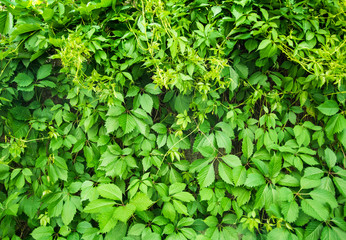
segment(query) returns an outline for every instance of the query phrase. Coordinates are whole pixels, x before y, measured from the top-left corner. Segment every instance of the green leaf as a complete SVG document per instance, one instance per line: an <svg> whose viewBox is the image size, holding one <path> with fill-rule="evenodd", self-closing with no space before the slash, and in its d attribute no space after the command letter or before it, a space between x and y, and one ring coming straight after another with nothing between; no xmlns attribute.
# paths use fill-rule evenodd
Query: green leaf
<svg viewBox="0 0 346 240"><path fill-rule="evenodd" d="M175 193L173 196L173 198L177 199L184 202L190 202L195 201L195 199L191 193L185 192L177 192L179 193Z"/></svg>
<svg viewBox="0 0 346 240"><path fill-rule="evenodd" d="M26 87L30 85L33 81L33 78L28 75L24 73L19 73L14 79L13 81L17 83L18 86L22 87Z"/></svg>
<svg viewBox="0 0 346 240"><path fill-rule="evenodd" d="M329 191L321 189L315 189L309 193L312 198L317 201L323 204L326 203L328 203L332 209L337 207L338 205L338 204L335 198Z"/></svg>
<svg viewBox="0 0 346 240"><path fill-rule="evenodd" d="M250 187L256 187L262 185L264 185L266 183L264 178L261 174L257 173L249 173L247 177L244 185Z"/></svg>
<svg viewBox="0 0 346 240"><path fill-rule="evenodd" d="M125 135L131 132L135 129L136 123L134 119L131 115L127 114L122 114L124 115L120 115L118 120L119 120L120 127L123 129Z"/></svg>
<svg viewBox="0 0 346 240"><path fill-rule="evenodd" d="M287 230L283 228L276 228L269 232L269 233L267 237L267 240L279 240L277 239L284 240L288 240L289 238L289 234L288 230Z"/></svg>
<svg viewBox="0 0 346 240"><path fill-rule="evenodd" d="M84 208L84 212L89 213L99 213L106 209L108 209L106 208L112 206L116 203L114 201L106 199L97 199L93 201L92 201Z"/></svg>
<svg viewBox="0 0 346 240"><path fill-rule="evenodd" d="M0 13L0 34L4 35L9 34L13 27L13 15L8 11L4 11L3 9Z"/></svg>
<svg viewBox="0 0 346 240"><path fill-rule="evenodd" d="M299 210L298 204L294 201L290 201L292 202L283 202L281 205L282 209L281 211L284 216L286 221L290 223L295 221L298 218Z"/></svg>
<svg viewBox="0 0 346 240"><path fill-rule="evenodd" d="M186 184L184 183L174 183L170 185L169 188L169 195L173 195L173 194L181 192L185 190L186 186Z"/></svg>
<svg viewBox="0 0 346 240"><path fill-rule="evenodd" d="M327 208L319 202L315 200L309 199L304 199L301 204L303 212L312 217L320 221L327 221L327 220L329 217L329 212Z"/></svg>
<svg viewBox="0 0 346 240"><path fill-rule="evenodd" d="M151 97L147 94L144 94L140 96L140 103L142 107L146 112L150 114L152 110L153 106L153 101Z"/></svg>
<svg viewBox="0 0 346 240"><path fill-rule="evenodd" d="M329 168L330 169L334 167L336 163L337 158L335 154L331 149L327 147L324 152L325 154L325 156L326 162Z"/></svg>
<svg viewBox="0 0 346 240"><path fill-rule="evenodd" d="M222 159L226 164L232 168L234 168L242 165L241 160L235 155L224 155L222 158Z"/></svg>
<svg viewBox="0 0 346 240"><path fill-rule="evenodd" d="M118 221L114 215L115 209L114 207L111 211L107 211L103 212L97 216L98 221L99 223L100 231L101 233L105 233L111 231L116 225Z"/></svg>
<svg viewBox="0 0 346 240"><path fill-rule="evenodd" d="M229 184L232 184L233 186L232 177L232 172L231 168L226 165L225 163L221 162L219 162L218 171L219 169L219 174L222 180Z"/></svg>
<svg viewBox="0 0 346 240"><path fill-rule="evenodd" d="M317 221L313 221L308 224L304 233L304 240L318 240L320 238L321 232L323 228L323 223Z"/></svg>
<svg viewBox="0 0 346 240"><path fill-rule="evenodd" d="M182 202L177 200L173 200L173 204L175 209L178 213L188 215L187 208Z"/></svg>
<svg viewBox="0 0 346 240"><path fill-rule="evenodd" d="M232 178L235 185L236 186L240 186L244 184L247 178L246 171L245 167L241 166L237 167L232 170Z"/></svg>
<svg viewBox="0 0 346 240"><path fill-rule="evenodd" d="M97 188L97 190L102 197L109 199L122 201L122 193L119 187L114 184L100 184Z"/></svg>
<svg viewBox="0 0 346 240"><path fill-rule="evenodd" d="M39 69L38 68L37 76L37 80L43 79L47 77L51 74L52 69L52 65L50 64L44 64L46 65L41 65Z"/></svg>
<svg viewBox="0 0 346 240"><path fill-rule="evenodd" d="M271 40L267 39L263 40L262 40L257 49L258 50L260 50L266 48L271 42Z"/></svg>
<svg viewBox="0 0 346 240"><path fill-rule="evenodd" d="M136 211L146 211L154 202L145 194L141 192L140 192L136 194L135 197L130 200L130 204L134 205L136 207Z"/></svg>
<svg viewBox="0 0 346 240"><path fill-rule="evenodd" d="M214 168L213 164L210 164L202 169L199 173L197 177L199 183L201 187L207 187L212 184L215 180L215 175Z"/></svg>
<svg viewBox="0 0 346 240"><path fill-rule="evenodd" d="M165 125L161 123L157 123L155 124L151 127L153 130L159 134L165 134L167 133L167 129Z"/></svg>
<svg viewBox="0 0 346 240"><path fill-rule="evenodd" d="M328 100L326 101L317 107L318 110L325 115L330 116L334 115L339 111L339 107L336 101L332 100Z"/></svg>
<svg viewBox="0 0 346 240"><path fill-rule="evenodd" d="M145 224L137 223L133 225L132 225L130 229L129 230L128 235L140 236L145 228L146 226Z"/></svg>
<svg viewBox="0 0 346 240"><path fill-rule="evenodd" d="M163 216L169 219L170 219L173 223L176 216L176 212L174 207L172 203L168 202L167 202L163 204L162 212Z"/></svg>
<svg viewBox="0 0 346 240"><path fill-rule="evenodd" d="M335 185L343 196L346 197L346 181L343 179L338 177L334 177L333 180L335 184Z"/></svg>
<svg viewBox="0 0 346 240"><path fill-rule="evenodd" d="M327 240L334 239L338 239L338 236L334 230L334 229L327 226L325 226L322 231L321 236L321 240ZM345 233L344 232L344 237L346 237Z"/></svg>
<svg viewBox="0 0 346 240"><path fill-rule="evenodd" d="M124 206L121 206L117 207L114 211L113 217L125 223L127 222L129 218L133 215L136 210L136 206L132 204L128 204Z"/></svg>
<svg viewBox="0 0 346 240"><path fill-rule="evenodd" d="M217 143L218 147L220 148L224 148L226 153L230 153L232 148L232 144L231 140L225 133L220 131L216 131L215 136Z"/></svg>
<svg viewBox="0 0 346 240"><path fill-rule="evenodd" d="M65 203L62 210L62 220L65 225L69 225L70 223L73 219L76 213L76 208L72 201L69 198Z"/></svg>
<svg viewBox="0 0 346 240"><path fill-rule="evenodd" d="M53 227L49 226L42 226L35 228L31 234L34 239L39 240L45 240L52 239L52 235L54 232L54 231Z"/></svg>
<svg viewBox="0 0 346 240"><path fill-rule="evenodd" d="M253 143L249 136L245 136L243 140L242 147L242 151L244 155L246 158L250 158L251 154L252 155L254 148L254 147Z"/></svg>

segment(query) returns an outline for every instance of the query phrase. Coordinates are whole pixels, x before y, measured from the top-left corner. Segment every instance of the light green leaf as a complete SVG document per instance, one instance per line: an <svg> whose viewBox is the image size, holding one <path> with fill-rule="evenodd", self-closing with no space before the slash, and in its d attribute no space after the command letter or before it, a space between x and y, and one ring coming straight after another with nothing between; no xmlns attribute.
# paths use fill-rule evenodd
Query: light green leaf
<svg viewBox="0 0 346 240"><path fill-rule="evenodd" d="M69 225L70 223L73 219L76 213L76 208L72 201L69 198L65 203L62 210L62 220L65 225Z"/></svg>
<svg viewBox="0 0 346 240"><path fill-rule="evenodd" d="M263 39L259 45L257 50L260 50L266 48L271 42L271 40L267 39L264 40Z"/></svg>
<svg viewBox="0 0 346 240"><path fill-rule="evenodd" d="M188 202L195 201L195 199L191 193L185 192L177 192L179 193L175 193L173 196L174 198L184 202Z"/></svg>
<svg viewBox="0 0 346 240"><path fill-rule="evenodd" d="M140 192L136 194L135 197L130 200L130 204L134 205L136 207L136 211L146 211L154 202L145 194L141 192Z"/></svg>
<svg viewBox="0 0 346 240"><path fill-rule="evenodd" d="M328 100L326 101L317 107L318 110L325 115L330 116L334 115L339 111L339 107L336 101L332 100Z"/></svg>
<svg viewBox="0 0 346 240"><path fill-rule="evenodd" d="M45 240L52 239L52 235L54 232L54 231L53 227L49 226L41 226L39 227L34 229L32 233L31 234L34 239L39 240Z"/></svg>
<svg viewBox="0 0 346 240"><path fill-rule="evenodd" d="M232 178L235 185L236 186L240 186L244 184L246 180L246 171L245 167L241 166L237 167L232 170Z"/></svg>
<svg viewBox="0 0 346 240"><path fill-rule="evenodd" d="M290 223L295 221L298 218L299 210L298 204L294 201L290 201L292 202L283 202L281 205L282 209L281 211L284 216L286 221Z"/></svg>
<svg viewBox="0 0 346 240"><path fill-rule="evenodd" d="M288 230L287 230L283 228L276 228L271 231L270 231L268 235L267 240L279 240L277 239L284 240L288 240L289 238L289 234Z"/></svg>
<svg viewBox="0 0 346 240"><path fill-rule="evenodd" d="M153 101L151 97L147 94L144 94L140 96L140 104L145 111L150 114L152 110L153 106Z"/></svg>
<svg viewBox="0 0 346 240"><path fill-rule="evenodd" d="M226 155L222 157L222 159L226 164L232 168L234 168L242 165L241 161L240 161L239 157L238 157L235 155Z"/></svg>
<svg viewBox="0 0 346 240"><path fill-rule="evenodd" d="M325 159L327 164L329 168L330 169L334 167L336 163L337 158L335 154L331 149L327 147L324 152L325 152Z"/></svg>
<svg viewBox="0 0 346 240"><path fill-rule="evenodd" d="M216 131L215 136L217 144L219 148L224 148L226 153L230 153L232 148L232 144L231 140L224 132L220 131Z"/></svg>
<svg viewBox="0 0 346 240"><path fill-rule="evenodd" d="M114 184L100 184L97 188L97 190L101 196L105 198L114 200L118 200L122 201L122 193L119 187Z"/></svg>
<svg viewBox="0 0 346 240"><path fill-rule="evenodd" d="M243 140L242 147L242 151L244 155L246 158L250 158L251 154L252 155L254 147L253 143L249 136L245 136Z"/></svg>
<svg viewBox="0 0 346 240"><path fill-rule="evenodd" d="M327 220L329 217L329 212L327 208L319 202L315 200L309 199L304 199L301 204L303 212L312 217L320 221L327 221Z"/></svg>
<svg viewBox="0 0 346 240"><path fill-rule="evenodd" d="M181 201L177 200L173 200L173 204L175 209L178 213L188 215L187 208Z"/></svg>
<svg viewBox="0 0 346 240"><path fill-rule="evenodd" d="M165 125L161 123L157 123L155 124L151 127L153 130L159 134L165 134L167 133L167 129Z"/></svg>
<svg viewBox="0 0 346 240"><path fill-rule="evenodd" d="M122 114L124 115L120 115L118 120L119 120L120 127L123 129L125 135L131 132L135 129L136 123L134 119L131 115L127 114Z"/></svg>
<svg viewBox="0 0 346 240"><path fill-rule="evenodd" d="M323 228L323 222L313 221L308 224L304 233L304 240L316 240L320 239L321 232Z"/></svg>
<svg viewBox="0 0 346 240"><path fill-rule="evenodd" d="M172 203L168 202L167 202L163 204L162 212L163 216L169 219L170 219L173 223L176 216L176 212L174 207Z"/></svg>
<svg viewBox="0 0 346 240"><path fill-rule="evenodd" d="M263 176L264 175L262 175L258 173L249 173L247 177L245 182L245 186L251 187L255 187L258 186L263 185L265 184L265 180Z"/></svg>
<svg viewBox="0 0 346 240"><path fill-rule="evenodd" d="M221 162L219 162L218 171L219 169L219 174L222 180L224 180L226 183L231 184L233 185L232 178L232 172L231 168L226 165L225 163Z"/></svg>
<svg viewBox="0 0 346 240"><path fill-rule="evenodd" d="M210 164L203 168L199 173L197 177L199 183L201 187L207 187L213 183L215 179L215 175L214 168L213 164Z"/></svg>
<svg viewBox="0 0 346 240"><path fill-rule="evenodd" d="M326 203L328 203L332 209L337 207L338 205L338 204L335 198L329 191L321 189L315 189L309 193L312 198L317 201L318 201L323 204Z"/></svg>
<svg viewBox="0 0 346 240"><path fill-rule="evenodd" d="M103 212L97 216L97 218L99 222L100 232L104 233L108 232L114 228L118 221L114 216L115 208L112 208L112 210Z"/></svg>
<svg viewBox="0 0 346 240"><path fill-rule="evenodd" d="M84 208L84 212L89 213L98 213L102 212L105 208L109 207L115 204L115 202L111 200L105 199L97 199L93 201L92 201Z"/></svg>
<svg viewBox="0 0 346 240"><path fill-rule="evenodd" d="M335 185L340 192L345 198L346 196L346 181L344 179L337 177L335 177L333 178Z"/></svg>
<svg viewBox="0 0 346 240"><path fill-rule="evenodd" d="M136 210L136 206L132 204L128 204L124 206L121 206L117 207L114 211L113 218L114 218L126 223L127 221L133 214Z"/></svg>
<svg viewBox="0 0 346 240"><path fill-rule="evenodd" d="M133 225L132 225L130 229L129 230L128 235L140 236L145 228L146 226L145 224L137 223Z"/></svg>
<svg viewBox="0 0 346 240"><path fill-rule="evenodd" d="M186 184L184 183L174 183L170 185L169 188L169 195L173 195L173 194L181 192L185 190L186 186Z"/></svg>

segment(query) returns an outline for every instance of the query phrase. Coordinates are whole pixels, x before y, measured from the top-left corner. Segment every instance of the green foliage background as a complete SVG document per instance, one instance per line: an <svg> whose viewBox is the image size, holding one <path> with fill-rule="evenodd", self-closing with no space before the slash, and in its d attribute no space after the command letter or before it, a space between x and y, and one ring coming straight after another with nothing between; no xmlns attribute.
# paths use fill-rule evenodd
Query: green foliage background
<svg viewBox="0 0 346 240"><path fill-rule="evenodd" d="M345 53L346 5L344 1L331 0L279 1L227 0L223 1L191 0L127 0L74 1L70 0L24 1L1 0L0 11L0 239L136 240L181 239L346 239L345 207L346 187Z"/></svg>

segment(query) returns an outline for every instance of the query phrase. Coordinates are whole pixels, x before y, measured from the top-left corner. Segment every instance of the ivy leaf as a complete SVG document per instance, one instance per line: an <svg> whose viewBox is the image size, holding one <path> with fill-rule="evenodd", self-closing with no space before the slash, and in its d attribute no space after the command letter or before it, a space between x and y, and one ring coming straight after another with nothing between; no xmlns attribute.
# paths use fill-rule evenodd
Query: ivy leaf
<svg viewBox="0 0 346 240"><path fill-rule="evenodd" d="M33 81L33 78L28 75L24 73L20 73L14 78L14 82L16 82L18 86L22 87L26 87L30 85Z"/></svg>
<svg viewBox="0 0 346 240"><path fill-rule="evenodd" d="M131 115L127 114L122 114L124 115L120 115L118 120L119 120L120 127L123 129L125 135L131 132L135 129L136 123L134 119Z"/></svg>
<svg viewBox="0 0 346 240"><path fill-rule="evenodd" d="M105 208L109 207L115 204L115 202L111 200L105 199L97 199L92 201L84 208L84 212L89 213L98 213L102 212Z"/></svg>
<svg viewBox="0 0 346 240"><path fill-rule="evenodd" d="M49 226L41 226L39 227L34 229L32 233L31 234L34 239L39 240L45 240L52 239L52 235L54 232L54 231L53 227Z"/></svg>
<svg viewBox="0 0 346 240"><path fill-rule="evenodd" d="M109 199L122 201L122 193L119 187L114 184L100 184L97 188L98 193L103 197Z"/></svg>
<svg viewBox="0 0 346 240"><path fill-rule="evenodd" d="M136 207L136 211L146 211L154 202L144 193L140 192L136 194L135 197L130 200L130 204L134 205Z"/></svg>
<svg viewBox="0 0 346 240"><path fill-rule="evenodd" d="M37 76L37 80L43 79L47 77L51 74L52 69L52 65L50 64L44 64L46 65L41 65L39 69L38 68Z"/></svg>
<svg viewBox="0 0 346 240"><path fill-rule="evenodd" d="M264 178L261 174L257 173L249 173L247 177L244 185L250 187L254 187L258 186L263 185L265 184L265 180Z"/></svg>
<svg viewBox="0 0 346 240"><path fill-rule="evenodd" d="M292 202L283 202L281 205L282 209L281 212L282 212L284 216L286 221L290 223L295 221L298 218L299 210L298 204L294 201L290 201Z"/></svg>
<svg viewBox="0 0 346 240"><path fill-rule="evenodd" d="M199 183L201 187L207 187L213 183L215 179L215 173L213 164L210 164L202 169L199 173L197 177Z"/></svg>
<svg viewBox="0 0 346 240"><path fill-rule="evenodd" d="M150 114L152 110L153 106L153 101L151 97L147 94L144 94L140 96L140 104L145 111Z"/></svg>
<svg viewBox="0 0 346 240"><path fill-rule="evenodd" d="M320 221L327 221L327 220L329 217L329 213L328 209L319 202L315 200L309 199L304 199L301 204L303 212L312 217Z"/></svg>
<svg viewBox="0 0 346 240"><path fill-rule="evenodd" d="M328 100L326 101L317 107L318 110L325 115L330 116L334 115L339 111L339 107L336 101L332 100Z"/></svg>

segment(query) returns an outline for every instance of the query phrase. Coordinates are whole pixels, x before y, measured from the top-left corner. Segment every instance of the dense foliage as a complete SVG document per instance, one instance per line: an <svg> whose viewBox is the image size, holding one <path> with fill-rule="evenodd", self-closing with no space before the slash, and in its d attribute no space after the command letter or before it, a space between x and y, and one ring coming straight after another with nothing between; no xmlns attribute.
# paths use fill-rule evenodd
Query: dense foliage
<svg viewBox="0 0 346 240"><path fill-rule="evenodd" d="M21 1L0 0L0 239L132 240L237 239L346 239L345 207L346 197L346 122L345 118L346 76L345 1L329 0L285 0L281 1L229 0L138 0L118 1L114 0L76 1L69 0Z"/></svg>

